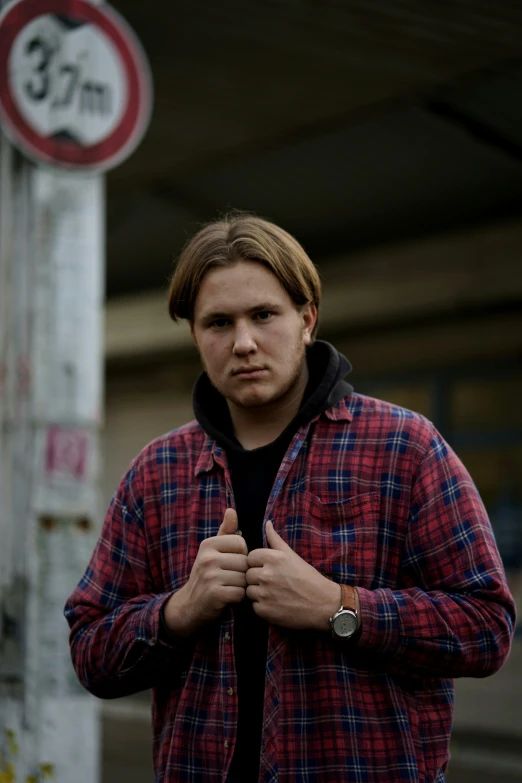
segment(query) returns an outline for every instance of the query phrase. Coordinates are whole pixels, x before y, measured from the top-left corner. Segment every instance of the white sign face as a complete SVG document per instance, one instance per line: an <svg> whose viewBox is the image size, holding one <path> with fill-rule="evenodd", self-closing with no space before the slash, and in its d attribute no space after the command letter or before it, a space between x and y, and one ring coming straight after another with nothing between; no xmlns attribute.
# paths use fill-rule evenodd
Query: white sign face
<svg viewBox="0 0 522 783"><path fill-rule="evenodd" d="M48 14L35 19L23 28L15 39L8 62L9 78L17 105L26 122L45 138L58 134L68 134L82 146L94 145L109 136L121 121L128 99L126 79L118 52L103 31L89 24L70 28L56 16Z"/></svg>
<svg viewBox="0 0 522 783"><path fill-rule="evenodd" d="M84 170L105 170L124 160L139 143L149 122L152 102L152 89L149 68L140 44L124 20L107 4L98 6L84 0L14 0L0 11L0 122L13 143L36 161Z"/></svg>

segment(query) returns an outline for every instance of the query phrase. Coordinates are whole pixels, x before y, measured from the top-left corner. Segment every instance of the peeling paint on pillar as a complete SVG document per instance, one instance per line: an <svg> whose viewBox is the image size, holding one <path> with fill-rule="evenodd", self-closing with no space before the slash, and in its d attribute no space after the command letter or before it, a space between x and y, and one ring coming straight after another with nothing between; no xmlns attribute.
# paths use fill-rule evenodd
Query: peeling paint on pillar
<svg viewBox="0 0 522 783"><path fill-rule="evenodd" d="M11 216L1 213L0 262L0 344L3 380L0 401L0 714L0 783L41 783L55 779L61 783L96 783L100 778L101 727L99 702L80 688L70 660L67 624L63 616L64 603L82 574L94 545L99 521L99 433L102 402L102 347L104 196L101 178L84 179L32 167L15 154L5 155L6 141L0 138L0 159L9 165L1 171L2 208L11 203ZM9 188L5 184L6 174L12 179ZM6 227L12 236L6 241Z"/></svg>

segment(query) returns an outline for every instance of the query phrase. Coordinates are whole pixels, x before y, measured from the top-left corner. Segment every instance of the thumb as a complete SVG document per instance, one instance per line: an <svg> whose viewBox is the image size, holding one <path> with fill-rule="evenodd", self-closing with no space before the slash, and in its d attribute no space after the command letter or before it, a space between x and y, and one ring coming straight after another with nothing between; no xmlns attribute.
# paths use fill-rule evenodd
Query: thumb
<svg viewBox="0 0 522 783"><path fill-rule="evenodd" d="M232 508L227 508L225 512L224 518L221 524L217 535L227 535L236 533L238 526L238 519L237 512Z"/></svg>
<svg viewBox="0 0 522 783"><path fill-rule="evenodd" d="M289 545L283 540L275 530L272 521L267 521L266 526L266 536L268 544L271 549L276 549L282 551L293 551Z"/></svg>

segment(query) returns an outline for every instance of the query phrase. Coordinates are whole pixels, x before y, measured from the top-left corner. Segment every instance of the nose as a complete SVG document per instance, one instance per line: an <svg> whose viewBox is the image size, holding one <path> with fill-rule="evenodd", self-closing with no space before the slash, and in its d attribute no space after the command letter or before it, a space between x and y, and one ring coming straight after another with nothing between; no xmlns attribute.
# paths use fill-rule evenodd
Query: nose
<svg viewBox="0 0 522 783"><path fill-rule="evenodd" d="M257 347L252 330L249 325L243 322L238 322L235 329L233 350L234 354L238 356L247 355L256 351Z"/></svg>

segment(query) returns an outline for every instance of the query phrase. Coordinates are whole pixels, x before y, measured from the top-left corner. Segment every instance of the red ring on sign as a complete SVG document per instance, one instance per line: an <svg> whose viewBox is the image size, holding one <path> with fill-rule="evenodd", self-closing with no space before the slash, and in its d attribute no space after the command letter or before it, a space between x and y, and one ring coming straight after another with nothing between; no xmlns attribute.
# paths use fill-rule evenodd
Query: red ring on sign
<svg viewBox="0 0 522 783"><path fill-rule="evenodd" d="M83 0L19 0L14 5L8 6L0 21L0 113L15 142L33 157L40 161L78 168L108 168L128 155L143 132L150 116L151 102L151 83L147 62L131 28L112 8L94 6ZM127 96L128 104L118 125L106 139L93 145L83 147L74 143L40 136L25 120L18 109L9 88L8 73L8 62L11 48L19 33L27 23L44 14L58 14L82 22L89 22L103 31L120 54L127 80Z"/></svg>

